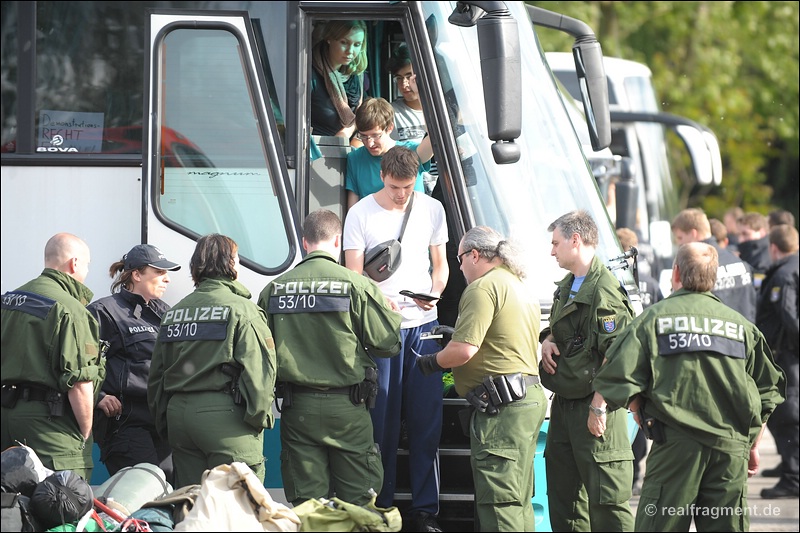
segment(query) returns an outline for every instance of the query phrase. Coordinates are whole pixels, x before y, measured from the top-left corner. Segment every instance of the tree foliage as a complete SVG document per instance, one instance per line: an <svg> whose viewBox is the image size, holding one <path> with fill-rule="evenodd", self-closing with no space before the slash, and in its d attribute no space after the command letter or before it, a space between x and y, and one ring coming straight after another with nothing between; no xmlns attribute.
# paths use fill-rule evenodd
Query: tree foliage
<svg viewBox="0 0 800 533"><path fill-rule="evenodd" d="M653 81L663 111L687 117L712 129L719 140L723 161L723 182L722 186L702 189L692 186L690 179L674 176L686 206L704 208L710 216L720 218L728 207L739 206L748 211L766 212L778 207L798 213L798 162L800 158L798 66L800 59L798 40L800 3L792 1L764 2L723 1L719 2L633 1L567 2L542 1L528 3L582 20L592 27L606 55L638 61L649 66L653 74ZM570 51L573 39L559 32L537 28L543 50L548 51ZM676 175L681 173L681 162L677 160Z"/></svg>

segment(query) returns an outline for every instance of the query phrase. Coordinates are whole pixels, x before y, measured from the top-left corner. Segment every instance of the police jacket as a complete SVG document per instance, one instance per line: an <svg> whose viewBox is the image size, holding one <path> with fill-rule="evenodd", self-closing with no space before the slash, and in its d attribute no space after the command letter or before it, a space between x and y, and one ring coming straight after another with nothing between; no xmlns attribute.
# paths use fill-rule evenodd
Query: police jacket
<svg viewBox="0 0 800 533"><path fill-rule="evenodd" d="M744 459L762 426L777 405L783 401L782 392L785 386L784 374L776 367L764 337L756 326L721 302L710 292L701 293L680 289L665 299L647 309L623 331L606 354L607 360L594 380L595 387L611 405L627 406L634 395L640 394L646 401L645 412L665 424L668 428L711 448L727 453L740 453Z"/></svg>
<svg viewBox="0 0 800 533"><path fill-rule="evenodd" d="M761 287L757 316L757 324L777 358L781 355L793 355L796 362L800 351L799 341L800 333L798 325L798 299L799 255L795 253L776 262L768 269Z"/></svg>
<svg viewBox="0 0 800 533"><path fill-rule="evenodd" d="M96 396L105 377L105 358L100 356L98 323L85 307L94 295L86 286L65 273L45 267L41 275L20 287L3 295L2 306L2 384L33 383L65 393L78 382L93 382Z"/></svg>
<svg viewBox="0 0 800 533"><path fill-rule="evenodd" d="M757 291L753 285L753 270L750 265L724 248L720 248L718 243L714 237L701 241L711 245L717 250L719 265L717 279L713 292L722 302L743 315L753 323L756 319L756 307Z"/></svg>
<svg viewBox="0 0 800 533"><path fill-rule="evenodd" d="M752 268L755 273L763 274L768 270L771 265L771 259L769 255L769 241L767 236L761 238L739 243L738 248L741 260L747 262Z"/></svg>
<svg viewBox="0 0 800 533"><path fill-rule="evenodd" d="M575 297L570 300L570 290L575 277L571 272L557 284L548 327L540 333L540 342L552 333L560 354L556 359L557 366L556 373L552 375L540 369L540 377L544 386L551 391L567 399L577 399L586 397L594 391L593 380L603 361L605 352L623 328L630 322L634 315L628 296L617 279L595 255L588 272Z"/></svg>
<svg viewBox="0 0 800 533"><path fill-rule="evenodd" d="M147 386L152 354L162 316L170 306L161 300L156 299L146 302L142 296L131 292L123 287L120 291L91 303L87 308L99 322L101 338L109 343L106 359L106 378L100 394L100 399L107 394L115 395L122 403L122 417L127 423L152 425L152 418L147 403Z"/></svg>
<svg viewBox="0 0 800 533"><path fill-rule="evenodd" d="M337 388L353 385L364 380L366 367L376 367L371 357L389 357L398 354L401 348L400 331L402 316L389 307L382 292L371 280L340 265L326 252L317 250L310 253L294 268L269 283L260 294L258 305L267 312L270 327L275 339L278 364L278 380L304 386Z"/></svg>
<svg viewBox="0 0 800 533"><path fill-rule="evenodd" d="M232 378L223 372L221 365L228 362L241 370L239 385L246 408L244 421L255 428L271 428L274 420L271 405L274 399L276 365L274 344L264 312L250 299L251 293L238 281L218 278L202 280L196 289L164 314L154 349L148 383L148 401L159 435L166 439L166 409L172 394L229 390Z"/></svg>

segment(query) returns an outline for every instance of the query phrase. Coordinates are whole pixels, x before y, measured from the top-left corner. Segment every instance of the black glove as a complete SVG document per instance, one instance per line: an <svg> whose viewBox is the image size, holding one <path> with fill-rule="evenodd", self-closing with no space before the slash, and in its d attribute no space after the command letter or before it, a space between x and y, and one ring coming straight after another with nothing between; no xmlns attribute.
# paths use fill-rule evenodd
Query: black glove
<svg viewBox="0 0 800 533"><path fill-rule="evenodd" d="M442 339L436 339L437 343L444 347L449 343L455 330L453 327L445 325L436 325L431 329L431 333L435 335L442 335Z"/></svg>
<svg viewBox="0 0 800 533"><path fill-rule="evenodd" d="M443 371L444 369L440 366L436 360L437 353L417 356L417 365L423 374L423 375L427 376L435 372Z"/></svg>

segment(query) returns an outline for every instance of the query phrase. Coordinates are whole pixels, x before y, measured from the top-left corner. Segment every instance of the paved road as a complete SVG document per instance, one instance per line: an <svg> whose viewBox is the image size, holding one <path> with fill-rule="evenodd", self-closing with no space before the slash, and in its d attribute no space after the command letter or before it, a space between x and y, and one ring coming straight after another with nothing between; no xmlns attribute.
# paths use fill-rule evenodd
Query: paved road
<svg viewBox="0 0 800 533"><path fill-rule="evenodd" d="M758 474L748 480L748 502L751 518L751 532L779 532L800 531L799 523L800 517L800 502L796 499L783 499L767 500L760 497L761 489L773 487L777 482L778 478L766 478ZM761 459L760 470L772 468L778 465L780 459L776 451L774 441L771 435L767 429L762 439L759 449ZM635 495L630 503L635 514L639 497Z"/></svg>

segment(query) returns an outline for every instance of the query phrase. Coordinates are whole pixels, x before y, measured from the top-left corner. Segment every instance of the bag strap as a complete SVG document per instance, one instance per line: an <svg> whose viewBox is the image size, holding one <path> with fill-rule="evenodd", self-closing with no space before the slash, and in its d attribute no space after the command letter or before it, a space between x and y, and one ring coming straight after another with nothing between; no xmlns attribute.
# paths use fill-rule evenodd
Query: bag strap
<svg viewBox="0 0 800 533"><path fill-rule="evenodd" d="M403 222L401 229L400 234L397 240L400 242L402 241L402 238L409 219L411 210L413 206L414 197L416 193L413 190L411 195L408 207L407 207Z"/></svg>

